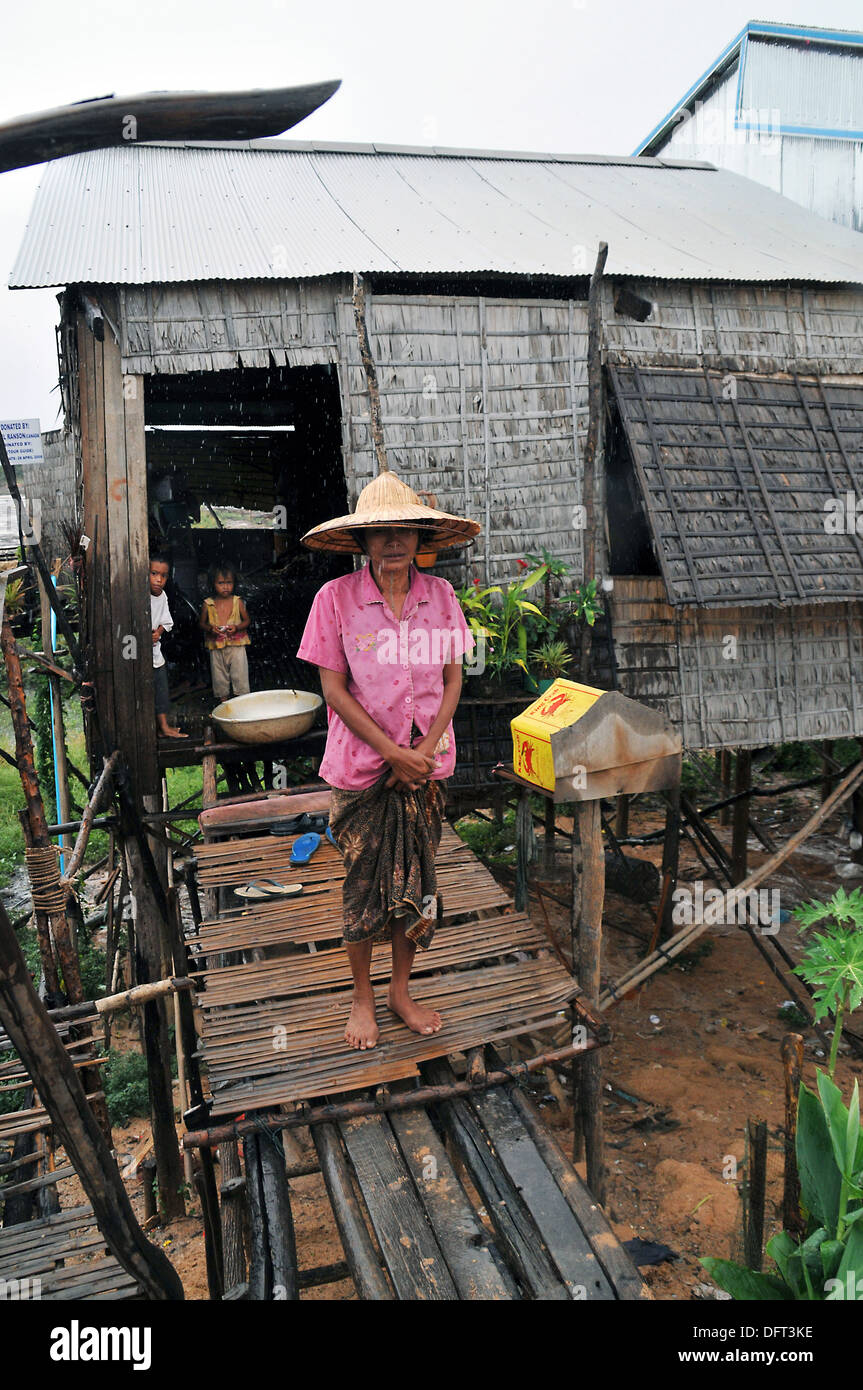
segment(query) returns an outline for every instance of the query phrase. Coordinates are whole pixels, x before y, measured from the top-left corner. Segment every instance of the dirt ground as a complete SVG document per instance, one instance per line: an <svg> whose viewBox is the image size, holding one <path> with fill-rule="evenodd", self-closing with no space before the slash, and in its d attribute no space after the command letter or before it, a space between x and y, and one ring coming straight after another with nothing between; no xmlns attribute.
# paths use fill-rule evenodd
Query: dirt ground
<svg viewBox="0 0 863 1390"><path fill-rule="evenodd" d="M604 1111L608 1181L607 1213L621 1241L634 1237L668 1246L675 1257L641 1270L654 1299L677 1300L710 1296L699 1255L741 1256L741 1178L748 1118L767 1120L769 1141L765 1240L780 1226L784 1097L780 1045L789 1025L778 1013L790 992L740 928L711 927L693 949L607 1013L614 1039L603 1051ZM779 889L784 911L811 897L830 895L843 880L849 889L862 879L837 877L837 866L848 863L847 843L839 837L839 816L835 816L768 885ZM333 1263L343 1256L320 1174L291 1181L301 1269ZM645 955L656 910L608 893L604 921L603 981L612 982ZM199 1202L195 1193L189 1201L187 1219L148 1234L163 1247L182 1278L188 1299L208 1298ZM759 810L759 821L780 843L802 823L818 803L814 791L785 795L771 811ZM541 1077L533 1091L549 1129L565 1153L572 1149L571 1115L561 1085ZM549 895L568 896L561 867L540 877L549 922L562 943L568 943L569 913ZM685 840L681 846L680 882L714 884ZM823 1046L811 1029L805 1028L804 1079L813 1086L816 1064L823 1065ZM141 1118L114 1133L119 1154L130 1154L149 1128ZM303 1299L355 1299L351 1281L304 1291ZM836 1077L847 1095L863 1064L842 1051ZM642 835L662 825L657 812L640 812L633 803L629 833ZM797 957L800 948L793 922L782 925L779 939ZM140 1183L130 1176L126 1184L139 1217L144 1209ZM660 864L660 844L627 851ZM83 1198L76 1181L63 1187L63 1206ZM751 839L749 849L750 869L763 861L766 853ZM300 1131L298 1156L313 1156L307 1131ZM546 921L538 898L531 896L531 913L539 925ZM712 821L726 845L731 834ZM765 937L771 960L780 962Z"/></svg>

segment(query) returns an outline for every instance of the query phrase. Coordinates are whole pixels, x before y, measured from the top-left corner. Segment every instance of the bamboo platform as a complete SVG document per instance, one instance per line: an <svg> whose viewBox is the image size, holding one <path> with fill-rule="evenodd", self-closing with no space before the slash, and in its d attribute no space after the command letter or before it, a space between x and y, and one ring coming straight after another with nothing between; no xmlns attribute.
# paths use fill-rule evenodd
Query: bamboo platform
<svg viewBox="0 0 863 1390"><path fill-rule="evenodd" d="M61 1211L56 1215L0 1229L0 1298L33 1298L63 1300L125 1300L139 1298L138 1284L107 1251L104 1238L97 1229L91 1208L85 1205Z"/></svg>
<svg viewBox="0 0 863 1390"><path fill-rule="evenodd" d="M198 1032L208 1089L208 1130L186 1136L192 1145L219 1144L222 1159L240 1173L234 1137L242 1137L245 1178L233 1177L222 1188L222 1233L233 1273L225 1298L298 1298L302 1288L349 1274L361 1300L632 1300L646 1297L640 1276L571 1164L549 1139L526 1097L512 1084L493 1043L568 1027L579 990L552 940L521 911L448 825L436 860L444 914L430 951L415 956L411 994L441 1010L444 1026L436 1036L415 1035L387 1008L386 991L391 965L389 943L374 946L370 965L381 1035L375 1049L355 1052L343 1041L352 981L342 941L341 858L325 839L307 866L289 865L292 838L261 834L261 806L250 809L247 838L212 840L196 850L197 887L220 909L187 943L198 988ZM307 1122L346 1258L336 1271L299 1269L284 1161L266 1128ZM268 878L303 884L303 896L246 903L230 891L245 882ZM244 810L235 805L210 812L204 836L238 831ZM235 1206L240 1181L246 1194L251 1242L247 1275ZM472 1079L460 1082L446 1058L468 1053ZM471 1176L468 1190L457 1165Z"/></svg>
<svg viewBox="0 0 863 1390"><path fill-rule="evenodd" d="M387 1010L385 983L375 986L381 1036L375 1049L363 1052L347 1049L343 1035L349 1007L351 979L346 954L340 946L342 859L326 839L307 866L289 865L292 837L263 836L204 845L196 851L198 879L201 889L226 889L263 877L304 884L302 897L258 902L204 922L192 944L192 963L201 987L202 1043L214 1118L418 1077L420 1063L483 1044L562 1025L562 1012L579 990L540 929L514 910L508 897L449 826L445 826L438 858L438 882L444 899L444 920L430 951L417 953L412 980L415 998L439 1008L445 1023L439 1034L416 1035ZM390 947L384 942L373 951L372 982L388 980Z"/></svg>

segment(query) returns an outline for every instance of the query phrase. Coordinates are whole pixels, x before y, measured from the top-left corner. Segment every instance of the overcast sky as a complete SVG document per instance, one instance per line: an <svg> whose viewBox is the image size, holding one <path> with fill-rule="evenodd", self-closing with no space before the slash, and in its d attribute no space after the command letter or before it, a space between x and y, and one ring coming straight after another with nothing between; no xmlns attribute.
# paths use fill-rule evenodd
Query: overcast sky
<svg viewBox="0 0 863 1390"><path fill-rule="evenodd" d="M851 29L863 27L861 0L760 0L752 8L743 0L728 0L722 5L693 0L406 0L158 0L124 4L113 0L32 0L4 8L0 121L85 98L160 90L207 90L281 86L341 77L339 93L292 132L299 138L628 155L746 23L755 18ZM56 427L59 400L55 351L56 291L5 289L42 170L38 168L0 175L0 419L39 416L43 430Z"/></svg>

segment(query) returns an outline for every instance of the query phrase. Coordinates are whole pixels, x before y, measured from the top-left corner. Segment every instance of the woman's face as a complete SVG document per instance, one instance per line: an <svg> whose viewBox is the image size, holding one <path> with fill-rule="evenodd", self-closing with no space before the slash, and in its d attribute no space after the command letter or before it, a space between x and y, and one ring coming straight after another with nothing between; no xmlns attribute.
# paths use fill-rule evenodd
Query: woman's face
<svg viewBox="0 0 863 1390"><path fill-rule="evenodd" d="M417 528L401 527L364 528L363 535L363 544L375 577L395 578L406 574L418 548L419 534Z"/></svg>

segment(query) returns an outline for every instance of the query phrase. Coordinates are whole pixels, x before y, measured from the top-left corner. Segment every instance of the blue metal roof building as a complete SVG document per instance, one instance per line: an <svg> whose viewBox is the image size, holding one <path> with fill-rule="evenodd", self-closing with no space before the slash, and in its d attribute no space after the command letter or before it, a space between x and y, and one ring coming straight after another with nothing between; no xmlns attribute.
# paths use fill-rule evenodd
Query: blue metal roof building
<svg viewBox="0 0 863 1390"><path fill-rule="evenodd" d="M707 160L771 188L820 215L859 231L863 230L863 33L754 21L747 25L638 147L636 154Z"/></svg>

